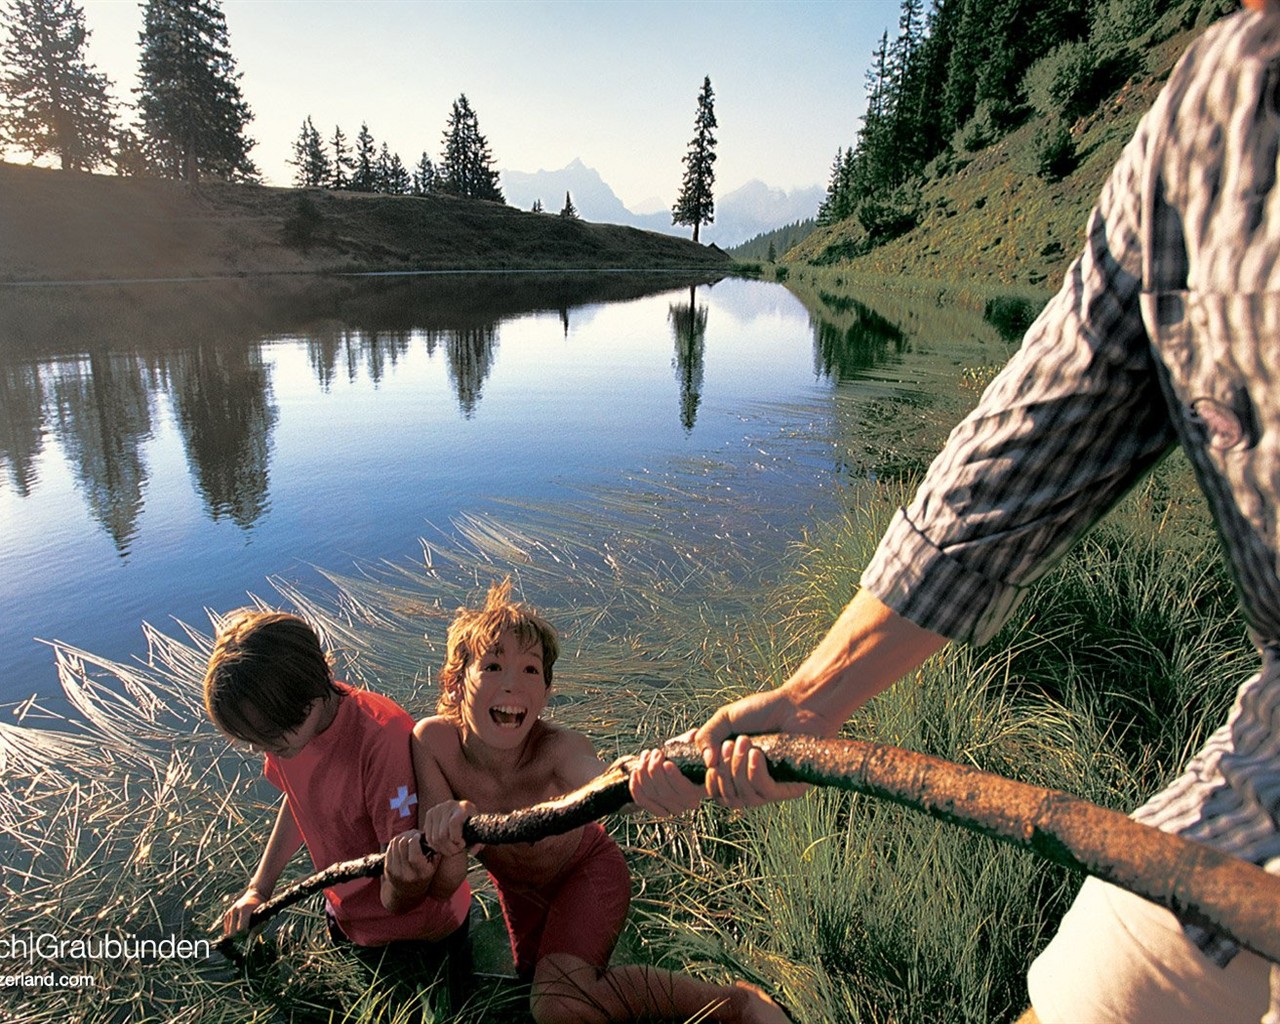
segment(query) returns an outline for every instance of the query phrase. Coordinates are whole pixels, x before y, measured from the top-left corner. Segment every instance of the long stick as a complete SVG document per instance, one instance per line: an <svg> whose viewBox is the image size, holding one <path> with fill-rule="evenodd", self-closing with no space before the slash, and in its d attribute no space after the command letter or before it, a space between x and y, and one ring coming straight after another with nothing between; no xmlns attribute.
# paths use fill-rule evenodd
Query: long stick
<svg viewBox="0 0 1280 1024"><path fill-rule="evenodd" d="M756 736L753 742L766 756L773 778L849 790L896 802L966 828L1030 850L1059 865L1088 873L1168 908L1186 922L1205 926L1280 964L1280 880L1256 866L1205 845L1162 832L1064 792L1033 786L937 758L878 743L783 734ZM628 777L637 757L622 757L592 782L560 798L506 814L478 814L463 824L464 841L489 845L532 841L568 831L622 808L629 802ZM257 928L290 905L328 886L383 873L382 853L334 865L287 888L252 913L248 929ZM702 782L706 775L700 752L689 743L670 741L663 746L669 758L693 781ZM219 942L218 949L238 963L241 959L232 936Z"/></svg>

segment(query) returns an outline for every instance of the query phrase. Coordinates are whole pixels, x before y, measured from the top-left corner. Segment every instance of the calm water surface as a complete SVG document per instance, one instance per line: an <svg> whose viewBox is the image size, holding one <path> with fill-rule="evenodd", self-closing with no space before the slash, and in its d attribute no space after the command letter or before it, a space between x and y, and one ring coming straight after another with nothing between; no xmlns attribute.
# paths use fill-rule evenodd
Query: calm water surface
<svg viewBox="0 0 1280 1024"><path fill-rule="evenodd" d="M870 333L832 329L780 285L736 279L694 281L633 275L559 278L518 276L308 280L281 285L222 284L48 289L0 294L11 333L0 354L0 703L58 690L50 639L121 661L146 655L139 623L208 625L205 609L223 610L272 593L272 576L300 585L321 582L316 568L344 573L363 563L421 558L421 538L447 537L457 520L524 502L579 498L591 487L660 472L675 459L705 459L744 475L776 437L790 437L786 458L804 469L775 485L779 528L810 514L840 467L813 416L830 417L832 390L864 369L896 362L904 341L892 324L872 319Z"/></svg>
<svg viewBox="0 0 1280 1024"><path fill-rule="evenodd" d="M405 564L422 556L422 539L447 545L461 523L492 514L518 523L521 506L590 501L591 489L662 480L675 464L686 469L678 487L686 518L696 517L702 494L740 494L784 544L815 516L835 510L839 483L923 465L918 408L954 386L960 367L1004 359L1008 348L987 325L951 327L937 309L875 311L849 299L820 295L803 302L775 283L620 274L600 276L466 275L0 290L0 703L59 692L50 640L121 662L146 657L143 621L170 632L177 621L207 628L207 609L224 611L257 596L280 604L273 579L303 588L327 586L320 571L346 574L375 563Z"/></svg>

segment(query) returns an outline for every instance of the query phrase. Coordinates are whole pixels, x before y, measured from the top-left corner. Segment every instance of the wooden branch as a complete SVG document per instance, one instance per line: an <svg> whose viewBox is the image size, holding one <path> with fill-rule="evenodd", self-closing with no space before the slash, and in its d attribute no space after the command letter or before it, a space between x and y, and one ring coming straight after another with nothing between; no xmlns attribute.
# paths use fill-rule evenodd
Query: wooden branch
<svg viewBox="0 0 1280 1024"><path fill-rule="evenodd" d="M1029 850L1054 863L1096 876L1169 909L1185 922L1203 925L1280 964L1280 879L1257 866L1201 844L1160 831L1066 793L1029 785L938 758L878 743L782 734L755 737L775 779L838 788L886 799ZM490 845L531 841L566 832L622 808L630 801L628 778L637 757L622 757L592 782L560 798L509 813L475 815L463 825L465 842ZM315 892L344 881L382 874L382 853L338 864L293 885L252 913L249 929L260 927L285 908ZM690 744L671 740L664 747L669 757L692 781L702 782L706 771L699 751ZM218 950L240 963L233 936L219 942Z"/></svg>

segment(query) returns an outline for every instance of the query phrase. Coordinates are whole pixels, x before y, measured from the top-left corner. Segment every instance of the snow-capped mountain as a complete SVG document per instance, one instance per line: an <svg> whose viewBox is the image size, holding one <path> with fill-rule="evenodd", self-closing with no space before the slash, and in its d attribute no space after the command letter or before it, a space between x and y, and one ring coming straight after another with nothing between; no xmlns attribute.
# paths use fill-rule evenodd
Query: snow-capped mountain
<svg viewBox="0 0 1280 1024"><path fill-rule="evenodd" d="M629 225L676 235L689 235L691 228L672 225L669 208L644 214L629 210L596 171L576 159L564 168L552 171L542 170L533 173L505 170L501 172L501 186L509 205L528 210L540 199L545 213L556 214L564 207L565 193L569 193L578 215L586 221ZM825 192L818 186L787 191L754 180L733 191L716 197L715 222L701 228L700 240L727 248L779 227L814 216Z"/></svg>

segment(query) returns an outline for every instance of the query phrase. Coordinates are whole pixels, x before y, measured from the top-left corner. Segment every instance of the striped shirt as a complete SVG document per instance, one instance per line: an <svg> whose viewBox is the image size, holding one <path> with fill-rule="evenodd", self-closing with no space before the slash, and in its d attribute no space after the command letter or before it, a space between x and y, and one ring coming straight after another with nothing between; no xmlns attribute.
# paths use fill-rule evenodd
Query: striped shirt
<svg viewBox="0 0 1280 1024"><path fill-rule="evenodd" d="M1248 624L1262 653L1262 671L1242 686L1228 720L1172 784L1135 813L1137 820L1202 841L1276 871L1280 856L1280 577L1277 560L1280 531L1280 259L1280 13L1240 13L1215 24L1190 46L1113 170L1089 221L1084 250L1008 365L949 439L909 507L898 513L862 578L868 590L906 618L950 638L983 642L1006 620L1020 596L1171 447L1178 442L1185 448L1216 519ZM1235 948L1217 937L1195 934L1203 949L1224 964Z"/></svg>

